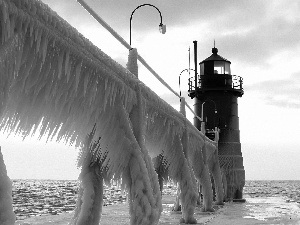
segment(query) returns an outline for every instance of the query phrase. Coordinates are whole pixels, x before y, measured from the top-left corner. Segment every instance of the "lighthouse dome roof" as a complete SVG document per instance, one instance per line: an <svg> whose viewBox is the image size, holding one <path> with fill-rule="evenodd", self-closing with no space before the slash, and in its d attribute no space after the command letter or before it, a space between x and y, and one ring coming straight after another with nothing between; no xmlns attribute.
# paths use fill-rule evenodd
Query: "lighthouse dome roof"
<svg viewBox="0 0 300 225"><path fill-rule="evenodd" d="M231 65L231 62L223 57L217 54L218 53L218 49L214 47L213 49L212 47L212 52L213 54L201 62L200 63L200 64L208 61L225 61L230 63Z"/></svg>

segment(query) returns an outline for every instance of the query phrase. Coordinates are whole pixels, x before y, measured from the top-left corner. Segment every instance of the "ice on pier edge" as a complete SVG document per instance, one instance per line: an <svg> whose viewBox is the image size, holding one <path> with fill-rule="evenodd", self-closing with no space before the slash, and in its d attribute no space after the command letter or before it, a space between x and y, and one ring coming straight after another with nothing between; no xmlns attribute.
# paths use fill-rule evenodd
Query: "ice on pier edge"
<svg viewBox="0 0 300 225"><path fill-rule="evenodd" d="M16 216L15 215L13 211L13 210L12 201L13 203L12 194L12 183L8 176L7 177L7 172L3 157L1 150L1 146L0 149L0 224L3 225L10 225L15 223Z"/></svg>

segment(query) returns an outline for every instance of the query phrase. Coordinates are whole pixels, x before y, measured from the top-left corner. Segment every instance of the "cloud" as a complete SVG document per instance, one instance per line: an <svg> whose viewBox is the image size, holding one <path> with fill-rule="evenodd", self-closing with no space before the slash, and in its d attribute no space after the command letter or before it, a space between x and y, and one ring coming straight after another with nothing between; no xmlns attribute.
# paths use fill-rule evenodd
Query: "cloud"
<svg viewBox="0 0 300 225"><path fill-rule="evenodd" d="M162 15L163 23L167 25L167 34L172 32L172 37L168 36L168 39L174 39L178 42L177 46L182 45L191 45L192 40L198 40L199 59L206 58L211 54L210 49L213 45L213 40L216 39L216 44L219 49L219 54L232 61L239 62L255 66L270 66L268 60L276 54L282 51L293 51L293 49L300 46L299 30L300 24L300 2L296 0L275 1L245 0L203 1L205 0L149 0L132 0L128 1L110 0L86 0L87 4L122 36L125 40L129 40L129 19L132 12L136 7L142 4L149 3L158 7ZM81 27L88 27L92 24L99 26L94 20L76 1L70 0L42 0L46 3L70 23L74 26ZM159 15L155 8L145 6L138 9L134 14L132 20L132 34L136 41L142 41L158 30L158 25L160 21ZM173 43L174 48L177 43Z"/></svg>
<svg viewBox="0 0 300 225"><path fill-rule="evenodd" d="M270 80L264 81L259 83L255 83L251 85L245 86L245 93L251 94L256 91L264 100L266 104L281 107L296 108L300 108L300 72L292 74L290 77L284 79Z"/></svg>
<svg viewBox="0 0 300 225"><path fill-rule="evenodd" d="M224 35L220 38L221 45L223 50L230 52L231 56L233 60L242 61L248 64L262 65L267 63L268 59L277 53L286 50L292 51L295 47L300 45L300 38L295 33L299 29L300 25L300 21L292 22L279 18L275 18L271 21L268 21L244 33L243 32Z"/></svg>
<svg viewBox="0 0 300 225"><path fill-rule="evenodd" d="M269 66L268 61L274 55L282 51L291 51L300 46L299 30L300 24L300 17L298 12L300 11L300 2L292 1L287 2L279 1L274 2L254 1L238 1L238 4L228 4L229 6L225 7L211 16L208 16L207 19L199 22L207 22L206 30L199 30L198 40L200 40L199 46L212 46L212 40L216 38L216 48L218 46L220 55L233 61L255 66ZM205 49L200 50L205 52Z"/></svg>
<svg viewBox="0 0 300 225"><path fill-rule="evenodd" d="M129 19L131 14L136 7L143 4L151 4L157 7L161 12L164 23L171 27L178 26L187 26L185 25L204 23L207 21L211 21L212 23L221 21L225 22L229 25L234 27L237 22L247 23L260 20L254 16L261 17L267 4L257 0L253 0L250 2L247 0L233 1L235 0L219 1L187 0L184 1L180 0L149 0L151 1L139 0L122 1L116 0L86 0L86 2L93 10L110 24L118 30L124 30L128 31L129 27ZM70 0L41 0L47 4L60 15L62 16L71 22L83 23L87 22L87 13L76 1ZM134 29L140 31L148 31L153 29L150 24L154 23L158 25L160 21L159 15L156 9L148 6L144 6L135 11L132 20L134 24ZM239 20L235 19L240 16Z"/></svg>

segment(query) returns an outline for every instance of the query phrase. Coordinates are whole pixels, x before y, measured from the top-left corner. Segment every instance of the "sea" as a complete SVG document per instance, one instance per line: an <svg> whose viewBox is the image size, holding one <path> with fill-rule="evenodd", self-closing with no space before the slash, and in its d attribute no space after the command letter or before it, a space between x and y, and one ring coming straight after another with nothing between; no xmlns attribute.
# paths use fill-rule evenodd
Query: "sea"
<svg viewBox="0 0 300 225"><path fill-rule="evenodd" d="M13 184L13 208L17 218L17 220L23 220L33 216L52 215L58 215L67 212L72 212L75 208L78 195L79 185L79 181L75 180L12 180ZM281 197L287 202L296 202L300 208L300 180L286 181L271 180L265 181L259 180L250 180L246 182L244 189L244 195L246 198L269 197ZM104 207L110 205L122 203L126 201L126 193L120 189L117 184L112 184L110 187L105 185L104 192ZM176 195L177 187L173 183L169 183L164 186L163 194L167 194Z"/></svg>

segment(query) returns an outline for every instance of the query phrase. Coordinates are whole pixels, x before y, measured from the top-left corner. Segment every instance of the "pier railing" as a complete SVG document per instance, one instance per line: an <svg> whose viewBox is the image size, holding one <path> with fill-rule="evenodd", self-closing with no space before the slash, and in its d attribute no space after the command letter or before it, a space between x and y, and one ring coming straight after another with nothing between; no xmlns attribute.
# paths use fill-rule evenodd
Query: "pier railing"
<svg viewBox="0 0 300 225"><path fill-rule="evenodd" d="M86 4L84 0L77 0L90 14L93 18L97 20L102 26L120 42L123 46L129 50L132 49L131 45L126 42L114 29L110 26L91 8ZM148 71L152 73L155 77L158 80L168 89L176 96L180 99L181 97L178 93L169 86L149 64L139 55L138 54L138 59L142 65L143 64L146 67ZM196 115L196 114L188 104L189 103L185 102L186 107L191 111L195 118L200 119L198 120L202 121L200 117Z"/></svg>

